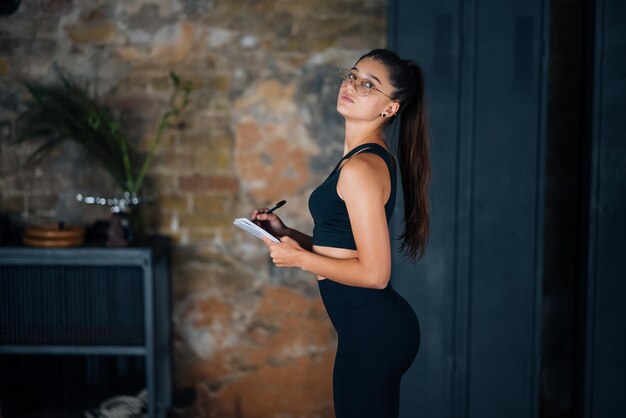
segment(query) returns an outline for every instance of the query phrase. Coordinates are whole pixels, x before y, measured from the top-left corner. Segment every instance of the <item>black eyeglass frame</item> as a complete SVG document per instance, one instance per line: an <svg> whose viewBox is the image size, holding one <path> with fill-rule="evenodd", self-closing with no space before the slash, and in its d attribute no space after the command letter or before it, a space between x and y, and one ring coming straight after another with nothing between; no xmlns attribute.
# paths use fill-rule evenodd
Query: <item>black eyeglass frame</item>
<svg viewBox="0 0 626 418"><path fill-rule="evenodd" d="M353 72L348 69L337 68L337 80L339 87L344 86L344 82L348 81L349 79L349 83L356 82L363 79L357 75ZM355 90L359 96L364 97L368 96L372 90L376 90L389 98L393 100L393 97L392 97L376 87L372 86L371 88L363 86L363 84L360 85L367 89L367 94L363 95L359 94L355 87ZM357 78L352 80L351 76L355 76Z"/></svg>

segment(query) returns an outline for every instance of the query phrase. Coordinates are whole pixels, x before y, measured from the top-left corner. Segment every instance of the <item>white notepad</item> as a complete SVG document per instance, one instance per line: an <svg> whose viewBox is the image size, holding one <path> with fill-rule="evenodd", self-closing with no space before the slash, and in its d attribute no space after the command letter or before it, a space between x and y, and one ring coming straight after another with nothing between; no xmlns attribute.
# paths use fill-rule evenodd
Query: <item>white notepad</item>
<svg viewBox="0 0 626 418"><path fill-rule="evenodd" d="M246 218L238 218L234 220L233 224L254 236L260 239L263 237L265 237L275 242L280 243L280 240L265 230Z"/></svg>

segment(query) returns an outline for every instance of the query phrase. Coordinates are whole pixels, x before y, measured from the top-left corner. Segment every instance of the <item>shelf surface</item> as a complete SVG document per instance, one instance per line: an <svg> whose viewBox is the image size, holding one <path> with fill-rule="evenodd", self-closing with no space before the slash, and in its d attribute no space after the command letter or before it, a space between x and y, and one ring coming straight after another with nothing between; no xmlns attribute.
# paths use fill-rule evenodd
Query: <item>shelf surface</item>
<svg viewBox="0 0 626 418"><path fill-rule="evenodd" d="M23 246L0 247L0 265L63 265L69 263L76 265L145 265L158 260L167 254L169 245L169 237L163 236L153 236L146 240L128 247L117 247L87 246L60 248L47 248Z"/></svg>
<svg viewBox="0 0 626 418"><path fill-rule="evenodd" d="M147 353L146 347L140 346L85 346L53 345L0 345L0 354L44 354L67 355L136 355L141 356Z"/></svg>

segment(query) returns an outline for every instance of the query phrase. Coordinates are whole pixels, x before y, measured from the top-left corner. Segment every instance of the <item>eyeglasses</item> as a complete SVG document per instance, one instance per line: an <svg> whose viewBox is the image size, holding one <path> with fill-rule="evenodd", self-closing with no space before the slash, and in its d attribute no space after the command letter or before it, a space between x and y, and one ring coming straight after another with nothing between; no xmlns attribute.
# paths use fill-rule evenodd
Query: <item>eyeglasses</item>
<svg viewBox="0 0 626 418"><path fill-rule="evenodd" d="M393 98L379 89L375 87L373 83L367 79L360 78L356 74L349 70L345 69L337 69L337 82L338 86L346 86L354 81L355 92L360 96L364 97L369 95L372 90L376 90L388 97L391 99Z"/></svg>

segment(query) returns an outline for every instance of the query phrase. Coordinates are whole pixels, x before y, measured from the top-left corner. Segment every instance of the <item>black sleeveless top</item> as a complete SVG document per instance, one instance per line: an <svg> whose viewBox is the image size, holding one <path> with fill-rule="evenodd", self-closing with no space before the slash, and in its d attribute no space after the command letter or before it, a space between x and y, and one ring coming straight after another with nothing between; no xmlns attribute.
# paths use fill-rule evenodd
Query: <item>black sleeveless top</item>
<svg viewBox="0 0 626 418"><path fill-rule="evenodd" d="M388 226L395 206L396 177L395 162L392 155L382 146L376 143L365 143L355 147L342 158L331 173L322 184L317 187L310 195L308 203L309 209L314 221L313 240L314 245L344 248L356 250L356 247L345 202L338 196L336 189L340 170L339 166L344 159L348 159L358 152L372 152L384 159L389 170L391 182L391 192L385 207L386 216Z"/></svg>

